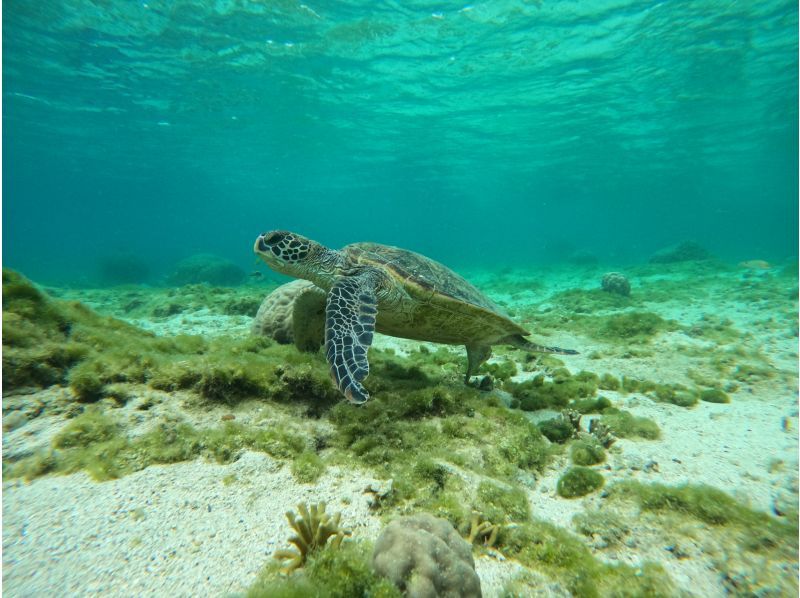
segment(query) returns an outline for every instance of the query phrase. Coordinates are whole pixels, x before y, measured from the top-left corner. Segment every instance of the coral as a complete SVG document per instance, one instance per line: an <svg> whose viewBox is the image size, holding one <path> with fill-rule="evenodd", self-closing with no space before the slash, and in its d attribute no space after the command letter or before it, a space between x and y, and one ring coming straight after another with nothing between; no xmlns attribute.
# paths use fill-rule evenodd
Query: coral
<svg viewBox="0 0 800 598"><path fill-rule="evenodd" d="M168 278L168 283L172 285L183 285L204 283L217 286L234 286L242 283L246 277L243 269L229 261L218 256L207 254L199 254L191 256L180 261Z"/></svg>
<svg viewBox="0 0 800 598"><path fill-rule="evenodd" d="M601 488L604 483L604 477L599 473L586 467L576 466L568 469L559 479L557 483L557 493L564 498L574 498L584 496Z"/></svg>
<svg viewBox="0 0 800 598"><path fill-rule="evenodd" d="M283 567L283 572L288 574L304 565L309 555L326 547L330 538L329 547L338 548L345 536L351 533L339 528L340 512L331 517L326 511L326 506L324 502L309 507L304 502L297 505L299 517L292 511L286 512L286 517L295 534L289 539L289 543L295 546L296 550L278 550L273 555L275 559L289 562Z"/></svg>
<svg viewBox="0 0 800 598"><path fill-rule="evenodd" d="M602 447L607 449L615 443L617 439L609 427L603 423L598 419L592 419L590 422L589 431L591 435L595 437Z"/></svg>
<svg viewBox="0 0 800 598"><path fill-rule="evenodd" d="M388 524L382 531L375 545L373 556L373 564L376 572L392 581L408 598L434 598L440 596L457 596L467 598L481 596L480 580L475 571L470 545L461 538L451 524L425 513L397 518Z"/></svg>
<svg viewBox="0 0 800 598"><path fill-rule="evenodd" d="M707 260L713 257L709 251L696 242L690 241L686 241L681 243L661 249L651 256L649 262L662 264L689 261L694 261Z"/></svg>
<svg viewBox="0 0 800 598"><path fill-rule="evenodd" d="M601 287L603 291L614 294L620 295L626 297L630 295L631 289L630 283L624 275L618 272L611 272L604 275L601 282Z"/></svg>
<svg viewBox="0 0 800 598"><path fill-rule="evenodd" d="M476 540L481 542L486 548L492 548L497 540L497 535L499 530L499 526L486 520L482 520L479 512L473 512L470 523L470 531L467 540L470 544L475 544Z"/></svg>
<svg viewBox="0 0 800 598"><path fill-rule="evenodd" d="M295 303L298 298L312 290L318 288L312 283L305 280L295 280L279 287L266 296L260 305L251 326L251 334L271 338L282 344L295 344L295 330L294 313ZM315 336L317 349L321 346L324 336L323 319L317 328ZM308 342L306 348L311 349L314 343Z"/></svg>

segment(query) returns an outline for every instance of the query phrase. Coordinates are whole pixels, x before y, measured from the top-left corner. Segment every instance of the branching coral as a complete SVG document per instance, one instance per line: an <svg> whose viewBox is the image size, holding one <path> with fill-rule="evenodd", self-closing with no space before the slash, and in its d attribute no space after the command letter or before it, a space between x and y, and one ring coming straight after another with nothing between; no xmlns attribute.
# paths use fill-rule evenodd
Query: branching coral
<svg viewBox="0 0 800 598"><path fill-rule="evenodd" d="M497 535L499 530L499 526L486 520L481 521L480 514L473 511L471 519L470 532L467 540L470 544L474 544L476 540L481 541L485 547L492 548L497 540Z"/></svg>
<svg viewBox="0 0 800 598"><path fill-rule="evenodd" d="M308 506L303 503L297 505L299 517L292 511L286 512L286 517L290 525L297 533L288 540L297 549L279 550L274 553L274 559L289 561L282 571L288 574L303 566L310 554L325 547L331 537L330 546L336 548L340 545L344 537L351 532L339 529L340 512L332 516L325 512L326 506L324 502L315 505Z"/></svg>
<svg viewBox="0 0 800 598"><path fill-rule="evenodd" d="M589 431L600 443L604 448L608 448L615 443L617 439L616 437L608 426L604 424L598 419L591 419L590 424Z"/></svg>

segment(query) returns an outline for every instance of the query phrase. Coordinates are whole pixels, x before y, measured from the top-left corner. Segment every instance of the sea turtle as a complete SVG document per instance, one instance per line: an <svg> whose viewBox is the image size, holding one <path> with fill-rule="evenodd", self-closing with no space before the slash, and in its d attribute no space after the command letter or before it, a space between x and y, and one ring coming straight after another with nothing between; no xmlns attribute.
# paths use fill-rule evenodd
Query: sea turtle
<svg viewBox="0 0 800 598"><path fill-rule="evenodd" d="M295 331L299 320L305 320L310 330L324 325L324 347L332 378L339 390L353 403L365 403L370 396L362 384L369 372L367 354L375 331L392 336L448 344L466 345L468 364L465 379L466 384L491 354L491 345L508 345L531 352L573 354L577 351L539 345L524 338L529 332L514 322L494 303L467 281L440 263L408 250L374 243L355 243L334 251L298 234L281 229L258 235L253 249L272 269L284 274L313 282L322 292L308 294L299 314L295 307Z"/></svg>

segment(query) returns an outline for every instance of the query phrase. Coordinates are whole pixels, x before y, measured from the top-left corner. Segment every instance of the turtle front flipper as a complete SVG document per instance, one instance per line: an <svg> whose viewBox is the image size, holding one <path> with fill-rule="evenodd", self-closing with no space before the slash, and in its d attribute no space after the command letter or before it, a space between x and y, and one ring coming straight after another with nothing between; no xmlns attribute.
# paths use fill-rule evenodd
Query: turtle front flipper
<svg viewBox="0 0 800 598"><path fill-rule="evenodd" d="M368 401L369 395L361 383L369 373L367 353L372 342L377 312L374 278L368 271L355 276L343 276L336 279L327 297L325 331L325 350L332 378L337 387L351 402L360 404Z"/></svg>

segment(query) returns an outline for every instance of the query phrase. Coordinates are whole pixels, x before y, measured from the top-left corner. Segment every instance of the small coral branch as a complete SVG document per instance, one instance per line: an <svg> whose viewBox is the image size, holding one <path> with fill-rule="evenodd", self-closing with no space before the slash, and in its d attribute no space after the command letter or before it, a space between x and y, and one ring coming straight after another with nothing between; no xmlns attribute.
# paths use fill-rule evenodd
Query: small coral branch
<svg viewBox="0 0 800 598"><path fill-rule="evenodd" d="M604 448L608 448L615 443L617 439L608 426L600 422L600 419L592 419L590 422L589 433L594 435Z"/></svg>
<svg viewBox="0 0 800 598"><path fill-rule="evenodd" d="M278 550L273 555L275 559L288 561L282 570L283 573L288 574L304 565L309 555L315 551L324 548L328 542L332 538L329 545L335 548L340 545L345 535L349 535L350 531L340 530L339 523L341 514L337 513L332 516L325 512L326 506L323 502L316 505L307 506L303 503L297 505L299 517L292 511L286 512L286 517L290 525L296 534L287 540L296 547L296 549Z"/></svg>
<svg viewBox="0 0 800 598"><path fill-rule="evenodd" d="M496 542L499 526L486 521L480 521L480 513L472 512L471 527L468 539L469 544L474 544L476 540L482 540L483 545L488 548L492 548Z"/></svg>
<svg viewBox="0 0 800 598"><path fill-rule="evenodd" d="M581 430L580 422L582 417L581 413L575 410L571 409L566 409L561 411L561 416L570 423L573 429L573 437L577 437Z"/></svg>

